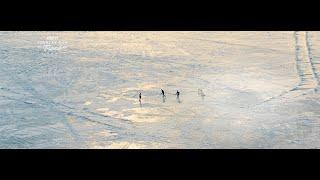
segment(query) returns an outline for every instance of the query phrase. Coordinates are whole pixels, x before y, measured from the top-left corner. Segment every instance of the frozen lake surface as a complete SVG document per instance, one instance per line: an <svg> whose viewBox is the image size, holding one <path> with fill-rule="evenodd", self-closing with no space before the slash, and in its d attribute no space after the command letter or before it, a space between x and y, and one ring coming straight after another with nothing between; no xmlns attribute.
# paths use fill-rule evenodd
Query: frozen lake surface
<svg viewBox="0 0 320 180"><path fill-rule="evenodd" d="M320 32L186 32L0 32L0 148L320 148ZM165 90L166 98L162 98L160 88ZM178 100L175 94L178 89L181 94ZM142 99L140 104L138 93L142 92Z"/></svg>

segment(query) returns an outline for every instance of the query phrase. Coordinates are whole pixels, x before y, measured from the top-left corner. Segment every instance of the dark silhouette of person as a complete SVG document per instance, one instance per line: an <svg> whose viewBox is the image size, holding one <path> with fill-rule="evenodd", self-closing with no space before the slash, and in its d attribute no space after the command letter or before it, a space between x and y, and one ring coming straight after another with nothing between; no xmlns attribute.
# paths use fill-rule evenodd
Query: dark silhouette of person
<svg viewBox="0 0 320 180"><path fill-rule="evenodd" d="M179 98L180 93L177 89L176 96L177 94L177 98Z"/></svg>
<svg viewBox="0 0 320 180"><path fill-rule="evenodd" d="M141 101L141 91L139 94L139 101Z"/></svg>
<svg viewBox="0 0 320 180"><path fill-rule="evenodd" d="M182 103L181 102L179 97L180 93L177 89L176 95L178 96L176 98L178 103Z"/></svg>
<svg viewBox="0 0 320 180"><path fill-rule="evenodd" d="M163 89L161 89L162 99L163 103L165 103L165 99L166 99L165 93Z"/></svg>
<svg viewBox="0 0 320 180"><path fill-rule="evenodd" d="M163 89L161 89L161 92L164 97L165 97L165 94Z"/></svg>

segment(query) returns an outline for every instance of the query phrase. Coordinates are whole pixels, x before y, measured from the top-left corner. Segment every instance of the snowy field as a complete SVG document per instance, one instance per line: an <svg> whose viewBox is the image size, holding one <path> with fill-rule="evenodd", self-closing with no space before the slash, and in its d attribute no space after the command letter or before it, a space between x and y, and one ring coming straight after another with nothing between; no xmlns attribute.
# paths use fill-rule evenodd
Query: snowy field
<svg viewBox="0 0 320 180"><path fill-rule="evenodd" d="M320 32L182 32L0 32L0 149L10 148L320 148ZM165 89L166 98L162 97L160 89ZM178 100L175 94L178 89L181 93ZM139 100L139 91L142 95L141 104Z"/></svg>

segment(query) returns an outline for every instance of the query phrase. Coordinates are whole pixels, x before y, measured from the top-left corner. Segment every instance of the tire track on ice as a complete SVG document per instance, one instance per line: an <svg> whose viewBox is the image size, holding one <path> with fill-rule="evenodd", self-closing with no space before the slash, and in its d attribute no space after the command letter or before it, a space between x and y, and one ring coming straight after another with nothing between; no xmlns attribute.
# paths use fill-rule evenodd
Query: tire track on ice
<svg viewBox="0 0 320 180"><path fill-rule="evenodd" d="M319 68L320 68L319 66L320 62L316 62L318 61L314 58L313 53L313 43L311 41L310 31L309 33L307 30L306 35L306 45L308 49L308 55L312 68L314 77L317 81L317 85L314 89L316 93L319 89L320 83L320 79L319 74L320 76Z"/></svg>
<svg viewBox="0 0 320 180"><path fill-rule="evenodd" d="M306 32L301 33L295 32L296 46L296 66L300 80L300 83L294 88L293 89L301 90L302 89L313 89L317 84L317 82L314 76L314 74L312 64L310 60L309 54L309 48L308 48L306 40L307 36Z"/></svg>
<svg viewBox="0 0 320 180"><path fill-rule="evenodd" d="M304 91L315 89L319 83L319 81L316 77L313 64L310 57L311 52L310 51L310 46L308 40L308 36L307 32L296 32L298 31L294 32L295 46L295 58L296 68L299 79L300 79L298 84L290 89L268 99L256 105L260 105L270 101L273 100L284 97L286 95L295 91L300 95L294 97L297 97L303 95L304 95Z"/></svg>

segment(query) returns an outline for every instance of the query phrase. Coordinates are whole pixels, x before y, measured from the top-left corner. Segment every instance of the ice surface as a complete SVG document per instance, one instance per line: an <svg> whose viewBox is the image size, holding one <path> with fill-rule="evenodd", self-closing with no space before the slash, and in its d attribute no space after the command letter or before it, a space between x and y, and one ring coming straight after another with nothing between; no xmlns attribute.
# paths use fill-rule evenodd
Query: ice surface
<svg viewBox="0 0 320 180"><path fill-rule="evenodd" d="M319 102L320 68L320 32L184 32L0 32L0 148L320 148L320 106ZM165 90L166 98L161 97L161 89ZM175 94L178 89L181 93L178 100ZM140 104L138 96L142 92L142 99Z"/></svg>

